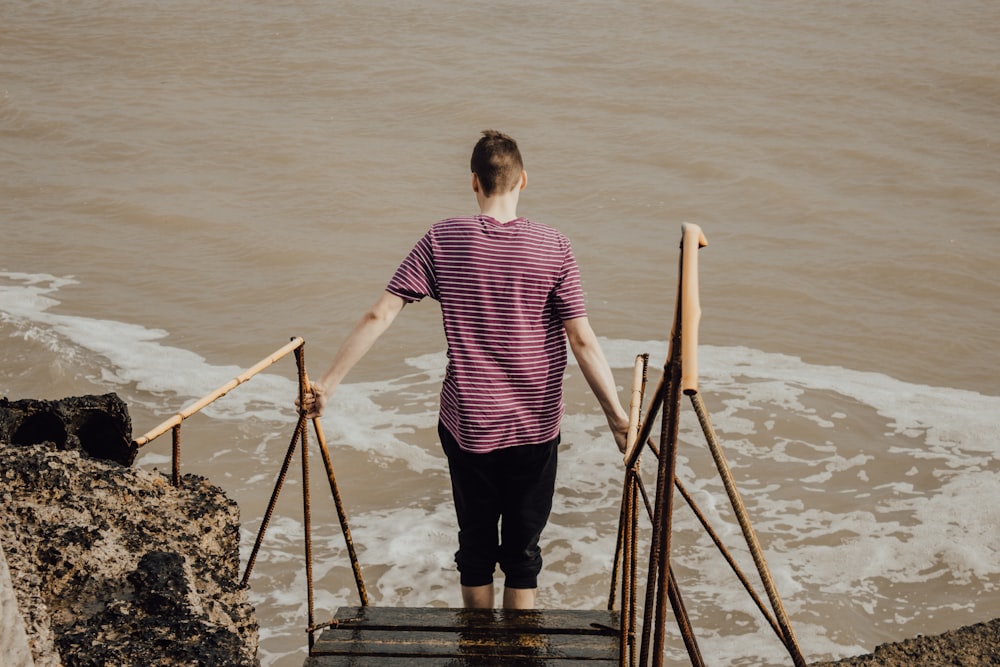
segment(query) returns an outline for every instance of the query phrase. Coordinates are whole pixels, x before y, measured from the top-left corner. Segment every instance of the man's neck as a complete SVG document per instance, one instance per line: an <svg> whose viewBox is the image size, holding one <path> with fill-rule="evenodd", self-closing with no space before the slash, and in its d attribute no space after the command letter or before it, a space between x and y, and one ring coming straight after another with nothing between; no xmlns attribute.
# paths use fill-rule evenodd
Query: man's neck
<svg viewBox="0 0 1000 667"><path fill-rule="evenodd" d="M519 198L520 190L516 188L508 192L488 197L484 197L479 192L477 197L482 214L493 218L502 223L508 222L517 218L517 206Z"/></svg>

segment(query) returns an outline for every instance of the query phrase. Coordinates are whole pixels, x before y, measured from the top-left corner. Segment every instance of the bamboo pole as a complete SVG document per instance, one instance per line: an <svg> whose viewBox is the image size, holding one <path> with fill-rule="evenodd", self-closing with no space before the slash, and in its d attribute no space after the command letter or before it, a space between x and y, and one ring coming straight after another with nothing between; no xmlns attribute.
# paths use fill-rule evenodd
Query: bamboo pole
<svg viewBox="0 0 1000 667"><path fill-rule="evenodd" d="M681 334L680 338L682 371L681 382L683 392L689 395L698 391L698 334L701 312L699 294L698 265L698 250L707 245L707 241L699 226L691 223L682 223L682 232L681 285L679 290Z"/></svg>
<svg viewBox="0 0 1000 667"><path fill-rule="evenodd" d="M614 609L617 580L621 572L622 592L619 663L623 666L634 664L635 644L635 623L636 611L635 590L637 513L638 459L632 467L626 468L619 522L619 527L608 608ZM648 353L636 356L633 376L625 459L627 464L637 441L641 416L641 409L647 376Z"/></svg>
<svg viewBox="0 0 1000 667"><path fill-rule="evenodd" d="M232 390L250 379L285 356L304 344L304 340L300 337L295 337L287 344L238 376L188 406L142 436L132 441L135 446L142 447L169 430L181 424L184 420L203 409Z"/></svg>
<svg viewBox="0 0 1000 667"><path fill-rule="evenodd" d="M637 355L634 364L634 370L632 383L626 446L624 461L628 462L638 436L640 416L648 354ZM616 585L627 535L626 527L628 523L628 501L630 482L630 469L626 469L625 483L623 489L618 531L608 608L613 610L616 596Z"/></svg>
<svg viewBox="0 0 1000 667"><path fill-rule="evenodd" d="M675 312L664 371L644 422L637 422L635 402L636 388L634 379L625 455L626 483L622 501L621 522L637 520L637 493L641 492L652 522L652 529L638 663L658 667L664 663L666 603L670 603L693 667L705 665L671 564L671 541L673 510L673 489L677 488L789 653L796 667L805 667L804 660L755 533L698 390L698 330L701 314L698 291L698 250L708 244L698 225L684 223ZM710 450L771 604L773 615L768 610L676 475L680 397L682 393L690 396ZM624 666L631 651L632 665L635 659L635 624L628 621L627 612L635 607L635 588L626 583L635 559L635 530L620 526L615 566L621 558L623 613L621 633L620 661ZM638 473L638 460L643 447L648 447L659 459L654 503L651 507ZM650 438L652 423L662 410L659 451ZM631 549L633 555L621 555Z"/></svg>
<svg viewBox="0 0 1000 667"><path fill-rule="evenodd" d="M629 422L624 460L627 465L630 461L632 453L638 440L641 408L646 380L649 354L641 354L636 357L634 365L629 411Z"/></svg>

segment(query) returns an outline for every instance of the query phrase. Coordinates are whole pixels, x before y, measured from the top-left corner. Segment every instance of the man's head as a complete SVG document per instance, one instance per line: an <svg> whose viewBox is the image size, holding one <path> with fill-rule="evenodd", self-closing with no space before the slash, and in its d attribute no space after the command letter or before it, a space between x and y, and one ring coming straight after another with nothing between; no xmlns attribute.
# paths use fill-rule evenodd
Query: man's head
<svg viewBox="0 0 1000 667"><path fill-rule="evenodd" d="M516 188L522 183L523 163L517 144L513 138L494 130L484 130L472 153L471 162L471 170L476 175L483 195L489 197L507 192Z"/></svg>

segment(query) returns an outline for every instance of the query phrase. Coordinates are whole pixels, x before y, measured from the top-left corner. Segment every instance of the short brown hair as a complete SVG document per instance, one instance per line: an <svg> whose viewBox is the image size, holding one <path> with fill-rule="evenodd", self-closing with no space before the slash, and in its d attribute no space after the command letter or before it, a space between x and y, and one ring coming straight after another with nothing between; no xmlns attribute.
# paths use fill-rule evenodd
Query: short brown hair
<svg viewBox="0 0 1000 667"><path fill-rule="evenodd" d="M472 153L471 162L471 169L477 176L484 195L488 197L497 193L511 190L519 184L523 167L523 162L516 141L509 136L495 130L484 130Z"/></svg>

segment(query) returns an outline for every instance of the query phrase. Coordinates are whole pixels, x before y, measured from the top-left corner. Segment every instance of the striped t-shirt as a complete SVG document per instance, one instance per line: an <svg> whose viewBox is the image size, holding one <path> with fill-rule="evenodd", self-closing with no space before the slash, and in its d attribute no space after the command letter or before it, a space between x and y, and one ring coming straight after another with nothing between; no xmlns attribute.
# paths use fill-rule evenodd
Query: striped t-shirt
<svg viewBox="0 0 1000 667"><path fill-rule="evenodd" d="M503 224L488 216L446 219L433 225L404 260L385 289L411 303L429 296L440 302L447 345L448 364L441 393L440 418L463 449L472 452L486 452L510 446L545 443L557 436L563 411L562 382L567 360L564 320L587 316L579 270L567 237L553 228L520 218Z"/></svg>

